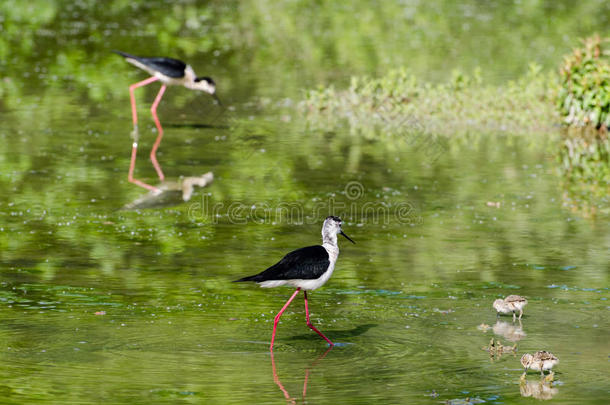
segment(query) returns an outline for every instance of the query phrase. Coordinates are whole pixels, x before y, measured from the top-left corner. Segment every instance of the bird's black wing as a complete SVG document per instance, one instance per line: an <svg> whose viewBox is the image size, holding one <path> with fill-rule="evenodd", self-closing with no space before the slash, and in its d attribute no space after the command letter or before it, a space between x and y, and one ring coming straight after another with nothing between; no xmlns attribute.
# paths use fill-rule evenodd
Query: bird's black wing
<svg viewBox="0 0 610 405"><path fill-rule="evenodd" d="M277 263L264 271L256 275L243 278L235 281L249 281L260 282L270 280L309 279L317 279L328 269L330 262L328 253L324 247L320 245L315 245L296 250L289 253Z"/></svg>
<svg viewBox="0 0 610 405"><path fill-rule="evenodd" d="M139 58L138 61L167 76L174 78L179 78L184 77L186 65L185 63L179 60L170 58L162 57L157 57L153 58Z"/></svg>
<svg viewBox="0 0 610 405"><path fill-rule="evenodd" d="M126 58L135 60L152 69L172 78L180 78L184 76L186 67L185 63L176 59L164 57L140 57L119 51L113 51L116 53Z"/></svg>

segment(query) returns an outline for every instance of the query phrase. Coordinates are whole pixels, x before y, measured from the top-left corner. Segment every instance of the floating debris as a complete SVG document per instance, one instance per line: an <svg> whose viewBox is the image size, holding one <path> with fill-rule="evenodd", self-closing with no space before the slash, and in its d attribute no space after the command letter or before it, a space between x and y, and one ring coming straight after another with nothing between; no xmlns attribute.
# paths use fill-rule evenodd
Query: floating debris
<svg viewBox="0 0 610 405"><path fill-rule="evenodd" d="M455 310L450 308L451 309L443 310L442 310L438 308L434 308L433 311L434 312L439 313L445 315L455 312Z"/></svg>
<svg viewBox="0 0 610 405"><path fill-rule="evenodd" d="M425 396L430 396L432 398L436 398L440 395L435 391L437 390L432 390L432 392L428 394L425 394Z"/></svg>
<svg viewBox="0 0 610 405"><path fill-rule="evenodd" d="M455 399L447 400L441 403L448 405L469 405L476 404L485 403L486 401L480 398L474 398L466 397L468 398L460 399Z"/></svg>

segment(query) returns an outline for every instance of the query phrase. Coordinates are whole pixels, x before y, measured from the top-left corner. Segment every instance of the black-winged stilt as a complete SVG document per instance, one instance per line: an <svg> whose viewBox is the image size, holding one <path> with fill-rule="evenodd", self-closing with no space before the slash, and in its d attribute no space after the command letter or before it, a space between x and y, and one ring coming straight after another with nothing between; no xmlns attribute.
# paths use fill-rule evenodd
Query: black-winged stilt
<svg viewBox="0 0 610 405"><path fill-rule="evenodd" d="M192 67L179 60L165 57L140 57L119 51L113 51L123 57L127 62L151 74L150 78L133 84L129 87L131 102L134 131L134 139L128 176L128 181L155 192L160 191L155 187L133 178L138 142L137 123L138 121L134 89L144 86L156 81L160 81L162 85L151 107L151 113L158 131L158 135L150 154L150 158L161 181L165 180L164 175L156 158L156 152L161 142L163 130L157 115L157 108L168 85L180 85L190 89L203 91L212 95L220 105L220 101L216 95L216 84L210 77L197 77Z"/></svg>
<svg viewBox="0 0 610 405"><path fill-rule="evenodd" d="M309 318L307 295L307 290L314 290L325 284L332 274L339 254L339 250L337 242L337 235L341 234L351 242L356 243L344 233L341 228L342 220L335 216L330 216L325 219L322 229L322 245L311 246L292 251L282 258L279 262L258 274L235 280L237 282L251 281L256 282L262 287L267 288L286 285L298 287L275 317L270 347L272 351L278 322L283 313L299 292L303 289L304 295L306 322L308 326L332 346L335 344L314 327Z"/></svg>

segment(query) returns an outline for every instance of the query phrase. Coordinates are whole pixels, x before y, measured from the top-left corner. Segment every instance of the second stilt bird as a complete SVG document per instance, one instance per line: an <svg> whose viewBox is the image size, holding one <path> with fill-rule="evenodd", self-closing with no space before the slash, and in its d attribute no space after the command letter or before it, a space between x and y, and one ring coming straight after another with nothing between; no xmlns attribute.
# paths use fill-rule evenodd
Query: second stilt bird
<svg viewBox="0 0 610 405"><path fill-rule="evenodd" d="M323 245L310 246L293 251L282 258L279 262L258 274L240 279L235 282L251 281L256 282L262 287L266 288L286 285L298 287L275 317L270 347L272 351L278 322L283 313L300 291L304 289L305 312L307 325L332 346L335 345L310 322L307 297L307 291L317 289L326 283L332 274L339 254L337 235L341 234L351 242L356 243L341 230L342 220L335 216L330 216L325 219L322 230Z"/></svg>
<svg viewBox="0 0 610 405"><path fill-rule="evenodd" d="M212 95L221 104L216 95L216 84L210 77L197 77L192 67L179 60L165 57L140 57L119 51L113 51L124 57L127 62L151 74L150 78L134 84L129 87L131 102L134 131L134 139L128 176L128 180L133 183L152 191L158 191L158 189L133 177L138 144L138 122L134 89L144 86L156 81L160 81L162 85L151 107L151 112L158 131L158 135L150 154L150 158L161 181L165 180L164 175L156 158L156 152L161 142L163 130L157 115L157 108L168 85L180 85L190 89L203 91Z"/></svg>

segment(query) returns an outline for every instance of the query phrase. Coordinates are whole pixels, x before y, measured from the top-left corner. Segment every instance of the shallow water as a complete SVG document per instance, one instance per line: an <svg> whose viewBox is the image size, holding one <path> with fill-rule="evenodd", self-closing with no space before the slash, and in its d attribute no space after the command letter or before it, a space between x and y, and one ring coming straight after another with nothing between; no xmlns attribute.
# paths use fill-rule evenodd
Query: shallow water
<svg viewBox="0 0 610 405"><path fill-rule="evenodd" d="M610 234L606 201L598 202L600 215L586 219L564 186L557 167L555 134L533 134L532 138L479 134L451 142L437 153L430 154L425 141L400 143L363 140L346 129L333 134L310 130L294 107L303 87L294 83L300 61L282 76L270 76L276 70L255 64L240 76L241 62L223 52L215 62L198 64L217 73L227 111L183 89L170 88L158 111L166 132L158 156L169 181L214 171L214 184L196 191L189 202L174 198L152 209L121 209L146 193L127 181L131 125L127 85L143 77L72 26L57 18L36 31L38 36L55 29L73 49L79 44L96 48L83 75L100 79L89 85L79 77L27 81L15 66L43 66L54 58L38 48L31 56L24 50L5 70L4 92L0 129L0 391L2 403L283 403L288 399L311 403L529 403L528 395L551 398L558 403L603 403L608 397ZM265 269L291 249L319 242L320 222L329 214L340 215L355 246L340 240L341 253L335 274L323 288L309 294L313 323L338 345L331 349L305 325L302 299L298 297L281 319L273 359L268 350L273 318L292 291L288 289L267 290L230 281ZM135 176L153 183L156 173L146 156L156 134L147 110L157 88L140 91L141 148ZM520 385L520 355L545 348L559 357L553 386L541 385L538 373L530 371L526 384ZM490 304L495 298L517 293L530 299L520 324L505 316L498 319ZM517 343L517 353L493 358L483 349L493 336L507 346ZM138 31L123 32L110 26L109 40L115 48L138 37ZM307 80L329 76L306 67ZM333 73L345 80L351 69ZM161 39L164 55L172 49ZM465 66L475 63L466 55Z"/></svg>

